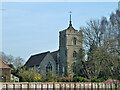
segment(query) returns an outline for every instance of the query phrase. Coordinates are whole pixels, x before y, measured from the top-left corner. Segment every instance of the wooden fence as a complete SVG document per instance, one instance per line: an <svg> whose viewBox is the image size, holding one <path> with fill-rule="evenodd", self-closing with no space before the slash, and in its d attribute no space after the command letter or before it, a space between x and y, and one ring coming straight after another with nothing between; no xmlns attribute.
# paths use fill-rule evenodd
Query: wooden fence
<svg viewBox="0 0 120 90"><path fill-rule="evenodd" d="M47 90L52 90L50 89L55 90L73 90L71 89L76 90L120 90L120 83L88 83L90 82L84 83L71 83L73 82L69 83L62 83L64 82L58 83L48 83L50 82L46 83L48 82L40 83L34 83L36 82L32 83L28 83L25 82L21 83L0 83L0 90L42 90L46 89Z"/></svg>

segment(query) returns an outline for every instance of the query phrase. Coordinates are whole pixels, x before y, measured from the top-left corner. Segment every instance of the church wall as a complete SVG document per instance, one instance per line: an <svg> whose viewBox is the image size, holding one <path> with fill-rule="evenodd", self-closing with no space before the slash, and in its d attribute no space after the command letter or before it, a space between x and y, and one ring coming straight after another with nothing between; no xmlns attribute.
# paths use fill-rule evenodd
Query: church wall
<svg viewBox="0 0 120 90"><path fill-rule="evenodd" d="M59 32L59 49L60 59L59 63L60 62L59 72L60 70L59 75L62 76L67 76L67 64L66 60L67 56L66 58L67 53L66 50L67 52L66 45L66 30L62 30L64 31Z"/></svg>
<svg viewBox="0 0 120 90"><path fill-rule="evenodd" d="M61 62L60 69L60 73L64 76L68 76L72 77L74 75L73 70L73 63L76 62L76 58L74 56L73 58L73 53L75 50L77 54L80 49L81 47L82 49L82 34L81 30L80 32L76 30L71 29L73 30L67 29L62 31L59 33L59 42L60 56L60 64ZM76 43L77 41L76 45L74 45L73 40L75 37L76 39Z"/></svg>
<svg viewBox="0 0 120 90"><path fill-rule="evenodd" d="M52 63L52 73L55 74L56 74L56 64L51 54L49 52L45 57L40 64L40 74L45 75L46 75L46 67L50 61L51 65Z"/></svg>
<svg viewBox="0 0 120 90"><path fill-rule="evenodd" d="M60 45L60 55L61 59L60 59L64 64L63 63L64 71L65 76L69 76L72 77L74 75L73 70L73 63L76 62L76 58L74 56L73 58L73 53L75 50L77 54L80 49L81 47L82 49L82 34L81 30L80 32L76 30L71 30L67 29L65 30L60 32L60 42L63 42L64 43L62 47L62 45ZM76 45L74 45L73 40L75 37L76 39L76 43L77 41ZM61 41L62 39L61 40L61 38L64 38L66 40Z"/></svg>
<svg viewBox="0 0 120 90"><path fill-rule="evenodd" d="M59 73L60 61L60 56L58 51L57 55L56 66L56 73L59 77Z"/></svg>
<svg viewBox="0 0 120 90"><path fill-rule="evenodd" d="M82 42L80 42L81 38L79 37L81 36L79 32L77 31L73 31L67 30L67 46L66 44L67 50L67 56L68 70L68 76L72 77L74 75L73 68L73 63L76 62L76 57L73 57L73 54L75 50L78 54L79 49L82 48ZM73 44L73 39L76 38L76 45Z"/></svg>
<svg viewBox="0 0 120 90"><path fill-rule="evenodd" d="M67 46L74 46L73 41L74 38L78 39L77 40L77 45L76 43L75 48L77 46L82 48L82 32L80 31L70 31L69 29L67 30L66 30L67 44Z"/></svg>

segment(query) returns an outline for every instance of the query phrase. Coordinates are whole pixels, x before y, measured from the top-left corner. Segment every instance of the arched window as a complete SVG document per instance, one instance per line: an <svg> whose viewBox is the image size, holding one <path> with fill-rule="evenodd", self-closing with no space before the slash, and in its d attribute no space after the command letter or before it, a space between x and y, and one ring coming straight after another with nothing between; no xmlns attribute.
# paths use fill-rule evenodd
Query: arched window
<svg viewBox="0 0 120 90"><path fill-rule="evenodd" d="M77 55L76 51L73 52L73 57L76 57Z"/></svg>
<svg viewBox="0 0 120 90"><path fill-rule="evenodd" d="M52 72L52 65L49 61L46 67L46 75L47 77L50 73L51 70Z"/></svg>
<svg viewBox="0 0 120 90"><path fill-rule="evenodd" d="M52 66L50 62L49 62L46 67L46 72L52 71Z"/></svg>
<svg viewBox="0 0 120 90"><path fill-rule="evenodd" d="M77 44L77 40L74 36L73 41L73 45L76 45Z"/></svg>

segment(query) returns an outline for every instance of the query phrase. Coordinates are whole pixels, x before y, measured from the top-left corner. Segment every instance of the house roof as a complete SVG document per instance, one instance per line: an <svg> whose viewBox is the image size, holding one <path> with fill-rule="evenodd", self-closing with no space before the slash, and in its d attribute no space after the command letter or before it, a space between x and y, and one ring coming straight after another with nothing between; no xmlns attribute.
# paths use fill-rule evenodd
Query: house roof
<svg viewBox="0 0 120 90"><path fill-rule="evenodd" d="M40 65L41 62L48 53L50 53L54 59L56 63L57 59L57 55L58 51L51 52L51 54L48 50L48 52L40 53L41 54L32 55L25 64L25 66L31 67Z"/></svg>
<svg viewBox="0 0 120 90"><path fill-rule="evenodd" d="M0 68L7 68L12 70L13 69L6 64L5 63L5 62L0 59Z"/></svg>

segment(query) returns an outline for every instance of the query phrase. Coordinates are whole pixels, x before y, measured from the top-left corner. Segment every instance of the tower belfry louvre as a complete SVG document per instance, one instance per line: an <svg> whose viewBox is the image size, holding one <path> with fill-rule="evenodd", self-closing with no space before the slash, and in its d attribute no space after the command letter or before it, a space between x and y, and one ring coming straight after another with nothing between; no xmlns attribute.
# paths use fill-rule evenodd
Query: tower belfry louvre
<svg viewBox="0 0 120 90"><path fill-rule="evenodd" d="M59 70L61 74L63 74L65 76L70 76L70 77L74 75L73 69L73 65L76 61L76 56L78 55L76 55L79 51L81 47L82 49L82 32L74 29L72 26L71 13L70 11L70 18L69 27L66 29L59 32L59 46L60 62L61 66L60 64L60 70Z"/></svg>
<svg viewBox="0 0 120 90"><path fill-rule="evenodd" d="M75 65L77 53L79 52L80 48L82 48L82 31L79 31L73 28L71 17L72 16L71 13L73 12L70 12L70 19L68 28L59 32L59 49L53 52L51 52L49 51L34 55L31 56L25 64L25 66L32 68L37 67L38 73L45 75L48 77L49 76L49 72L51 72L60 76L67 76L72 77L74 76L73 65L74 63Z"/></svg>

